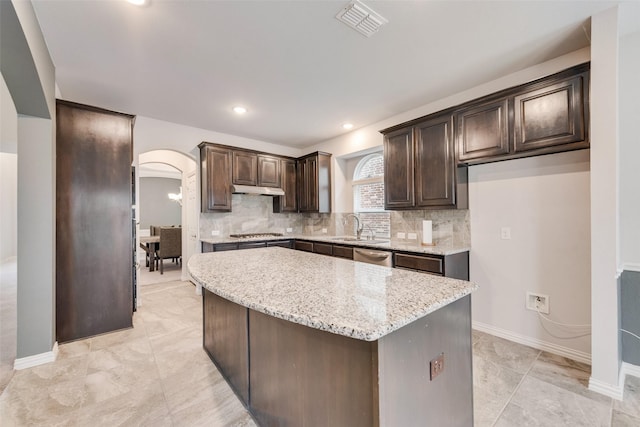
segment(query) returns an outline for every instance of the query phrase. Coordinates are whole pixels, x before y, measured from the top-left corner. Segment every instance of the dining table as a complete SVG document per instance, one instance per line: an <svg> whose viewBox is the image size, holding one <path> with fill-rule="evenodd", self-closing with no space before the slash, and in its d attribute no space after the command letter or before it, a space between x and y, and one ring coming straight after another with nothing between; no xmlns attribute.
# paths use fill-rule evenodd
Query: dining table
<svg viewBox="0 0 640 427"><path fill-rule="evenodd" d="M155 235L151 236L140 236L140 247L146 251L147 255L147 259L146 266L149 267L149 271L151 272L155 271L155 264L156 254L159 248L160 242L160 235Z"/></svg>

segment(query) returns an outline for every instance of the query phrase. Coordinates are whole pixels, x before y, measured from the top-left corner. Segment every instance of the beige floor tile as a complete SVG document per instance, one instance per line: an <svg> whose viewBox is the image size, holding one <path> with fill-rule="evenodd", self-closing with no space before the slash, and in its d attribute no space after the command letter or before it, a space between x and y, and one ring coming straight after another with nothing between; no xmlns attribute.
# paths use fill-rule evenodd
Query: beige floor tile
<svg viewBox="0 0 640 427"><path fill-rule="evenodd" d="M58 360L54 362L22 370L16 371L10 384L13 389L22 389L35 390L49 387L59 383L77 379L83 379L87 372L89 360L89 354L66 359Z"/></svg>
<svg viewBox="0 0 640 427"><path fill-rule="evenodd" d="M599 426L609 427L611 418L611 405L599 403L587 398L540 380L527 376L523 381L496 423L496 427L530 426L569 427Z"/></svg>
<svg viewBox="0 0 640 427"><path fill-rule="evenodd" d="M78 356L87 355L91 350L91 339L85 339L77 341L68 343L60 344L58 348L57 360L69 359Z"/></svg>
<svg viewBox="0 0 640 427"><path fill-rule="evenodd" d="M640 418L634 417L625 413L617 411L618 410L613 410L611 427L636 427L640 426Z"/></svg>
<svg viewBox="0 0 640 427"><path fill-rule="evenodd" d="M531 368L529 375L533 377L602 403L610 405L612 399L599 393L588 390L588 384L591 373L590 366L579 362L546 352L542 352Z"/></svg>
<svg viewBox="0 0 640 427"><path fill-rule="evenodd" d="M474 425L477 427L492 426L502 410L509 400L518 385L523 378L523 374L519 373L478 356L473 356L474 410Z"/></svg>
<svg viewBox="0 0 640 427"><path fill-rule="evenodd" d="M133 340L91 352L88 357L89 358L88 367L88 373L92 373L96 371L102 371L109 370L128 363L142 363L151 364L155 361L152 349L147 338L145 337L139 339Z"/></svg>
<svg viewBox="0 0 640 427"><path fill-rule="evenodd" d="M635 417L640 418L640 378L631 376L627 376L625 382L623 401L614 401L614 409Z"/></svg>
<svg viewBox="0 0 640 427"><path fill-rule="evenodd" d="M481 357L487 360L492 360L501 365L515 371L523 374L527 372L541 351L497 337L485 334L477 342L473 344L473 354Z"/></svg>
<svg viewBox="0 0 640 427"><path fill-rule="evenodd" d="M145 337L146 336L146 332L144 328L136 328L135 327L126 329L96 336L91 338L91 349L92 351L106 348L133 340Z"/></svg>

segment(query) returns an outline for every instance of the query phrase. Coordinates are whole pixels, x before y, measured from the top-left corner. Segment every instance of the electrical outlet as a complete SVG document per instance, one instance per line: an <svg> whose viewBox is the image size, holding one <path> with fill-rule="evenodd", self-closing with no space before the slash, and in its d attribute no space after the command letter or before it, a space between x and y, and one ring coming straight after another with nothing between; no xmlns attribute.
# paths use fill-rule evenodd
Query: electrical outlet
<svg viewBox="0 0 640 427"><path fill-rule="evenodd" d="M430 361L430 381L433 381L435 377L436 377L443 372L445 366L444 363L444 353L442 353L437 357L435 358Z"/></svg>
<svg viewBox="0 0 640 427"><path fill-rule="evenodd" d="M417 234L415 233L408 233L407 237L409 240L413 240L417 239Z"/></svg>
<svg viewBox="0 0 640 427"><path fill-rule="evenodd" d="M286 232L289 233L290 233L294 230L291 228L286 228Z"/></svg>
<svg viewBox="0 0 640 427"><path fill-rule="evenodd" d="M510 240L511 238L511 231L510 227L502 227L501 230L501 239L506 240Z"/></svg>
<svg viewBox="0 0 640 427"><path fill-rule="evenodd" d="M549 314L550 310L550 298L548 295L533 293L535 292L526 292L526 308L533 311L537 311L545 314Z"/></svg>
<svg viewBox="0 0 640 427"><path fill-rule="evenodd" d="M321 230L323 234L327 234L327 228L322 228L322 230Z"/></svg>
<svg viewBox="0 0 640 427"><path fill-rule="evenodd" d="M406 237L405 233L403 232L398 232L397 234L397 238L400 239L405 239Z"/></svg>
<svg viewBox="0 0 640 427"><path fill-rule="evenodd" d="M218 230L211 230L211 236L218 236L220 235L220 231Z"/></svg>

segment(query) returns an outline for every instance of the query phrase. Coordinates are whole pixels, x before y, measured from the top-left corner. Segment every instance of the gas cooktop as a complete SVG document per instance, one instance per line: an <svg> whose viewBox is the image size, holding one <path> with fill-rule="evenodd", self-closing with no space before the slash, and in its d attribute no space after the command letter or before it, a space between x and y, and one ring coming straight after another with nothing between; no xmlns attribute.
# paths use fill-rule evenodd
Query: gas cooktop
<svg viewBox="0 0 640 427"><path fill-rule="evenodd" d="M284 235L281 233L259 232L260 233L256 233L234 234L230 234L229 237L234 238L246 239L253 238L258 238L279 237Z"/></svg>

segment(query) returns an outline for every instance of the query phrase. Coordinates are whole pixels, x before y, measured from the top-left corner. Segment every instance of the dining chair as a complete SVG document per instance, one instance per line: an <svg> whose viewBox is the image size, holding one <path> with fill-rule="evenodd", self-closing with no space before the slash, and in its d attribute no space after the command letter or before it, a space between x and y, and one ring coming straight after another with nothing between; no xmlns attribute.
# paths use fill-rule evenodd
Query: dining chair
<svg viewBox="0 0 640 427"><path fill-rule="evenodd" d="M181 232L181 228L171 227L160 227L159 233L160 239L159 248L156 254L156 261L159 262L159 269L161 274L163 274L163 260L176 258L181 266L182 259L181 254L182 245Z"/></svg>

